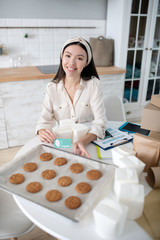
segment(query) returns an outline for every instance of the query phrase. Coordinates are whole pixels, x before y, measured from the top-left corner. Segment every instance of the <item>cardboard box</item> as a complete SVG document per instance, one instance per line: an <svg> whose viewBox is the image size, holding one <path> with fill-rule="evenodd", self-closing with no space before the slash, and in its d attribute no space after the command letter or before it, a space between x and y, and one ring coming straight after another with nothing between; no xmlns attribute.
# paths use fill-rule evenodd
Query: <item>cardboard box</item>
<svg viewBox="0 0 160 240"><path fill-rule="evenodd" d="M144 108L142 114L141 126L142 128L150 130L156 132L160 132L160 108L159 108L154 105L150 103L148 103Z"/></svg>
<svg viewBox="0 0 160 240"><path fill-rule="evenodd" d="M155 106L160 108L160 94L155 94L157 95L152 95L151 99L150 103L151 101L151 104L155 105Z"/></svg>

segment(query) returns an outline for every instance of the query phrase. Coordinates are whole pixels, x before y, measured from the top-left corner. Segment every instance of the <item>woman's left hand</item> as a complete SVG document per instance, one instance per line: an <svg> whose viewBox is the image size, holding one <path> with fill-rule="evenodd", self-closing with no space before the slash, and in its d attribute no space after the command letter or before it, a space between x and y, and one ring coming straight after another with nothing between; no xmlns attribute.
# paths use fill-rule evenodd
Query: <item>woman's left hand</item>
<svg viewBox="0 0 160 240"><path fill-rule="evenodd" d="M91 157L87 151L85 147L85 146L82 141L79 141L75 143L74 146L74 154L80 155L84 157L87 156L85 157L91 158Z"/></svg>

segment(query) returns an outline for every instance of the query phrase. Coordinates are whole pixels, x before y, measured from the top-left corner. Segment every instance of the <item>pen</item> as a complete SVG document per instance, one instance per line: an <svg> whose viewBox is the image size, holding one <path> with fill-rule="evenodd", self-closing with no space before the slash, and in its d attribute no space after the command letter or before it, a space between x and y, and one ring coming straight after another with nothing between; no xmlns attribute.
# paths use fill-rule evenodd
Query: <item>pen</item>
<svg viewBox="0 0 160 240"><path fill-rule="evenodd" d="M115 141L109 144L111 145L111 146L117 142L121 142L120 143L124 140L127 140L127 138L123 138L125 139L120 139Z"/></svg>

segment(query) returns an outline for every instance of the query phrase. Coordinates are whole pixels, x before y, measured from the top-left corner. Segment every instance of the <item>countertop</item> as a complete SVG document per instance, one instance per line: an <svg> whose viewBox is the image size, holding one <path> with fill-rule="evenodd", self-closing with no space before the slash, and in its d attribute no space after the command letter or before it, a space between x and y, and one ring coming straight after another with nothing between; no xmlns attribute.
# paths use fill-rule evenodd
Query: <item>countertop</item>
<svg viewBox="0 0 160 240"><path fill-rule="evenodd" d="M47 79L51 78L51 79L56 75L54 74L44 74L35 66L28 66L26 67L8 68L0 68L0 82L20 81L29 80ZM97 71L99 75L105 75L118 74L122 74L126 72L125 69L120 68L115 66L110 66L112 67L96 67Z"/></svg>

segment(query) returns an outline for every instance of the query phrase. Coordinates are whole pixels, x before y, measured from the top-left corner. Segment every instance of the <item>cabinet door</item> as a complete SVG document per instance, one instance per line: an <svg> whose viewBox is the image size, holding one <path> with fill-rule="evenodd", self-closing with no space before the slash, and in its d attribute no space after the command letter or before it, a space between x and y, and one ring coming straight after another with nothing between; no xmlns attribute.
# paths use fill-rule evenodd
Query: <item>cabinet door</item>
<svg viewBox="0 0 160 240"><path fill-rule="evenodd" d="M159 56L160 42L160 16L159 9L160 5L159 1L139 0L133 0L131 8L130 22L128 42L127 56L126 67L126 72L124 88L124 98L130 103L137 103L137 107L145 105L146 101L151 99L151 95L159 93L160 89L160 60Z"/></svg>
<svg viewBox="0 0 160 240"><path fill-rule="evenodd" d="M145 74L145 78L147 79L145 87L145 89L143 97L143 103L151 99L152 94L159 94L160 92L160 0L158 1L154 1L153 9L155 9L153 16L151 20L150 30L148 34L149 35L149 39L147 48L145 49L147 53L146 64Z"/></svg>
<svg viewBox="0 0 160 240"><path fill-rule="evenodd" d="M149 18L149 0L133 0L132 3L131 7L130 22L127 51L126 68L126 72L124 88L124 98L130 103L138 103L141 99L140 90L143 85L142 83L143 81L143 68L145 67L144 62L145 56L145 45L147 41L146 32L147 34L147 29L149 25L148 16Z"/></svg>

